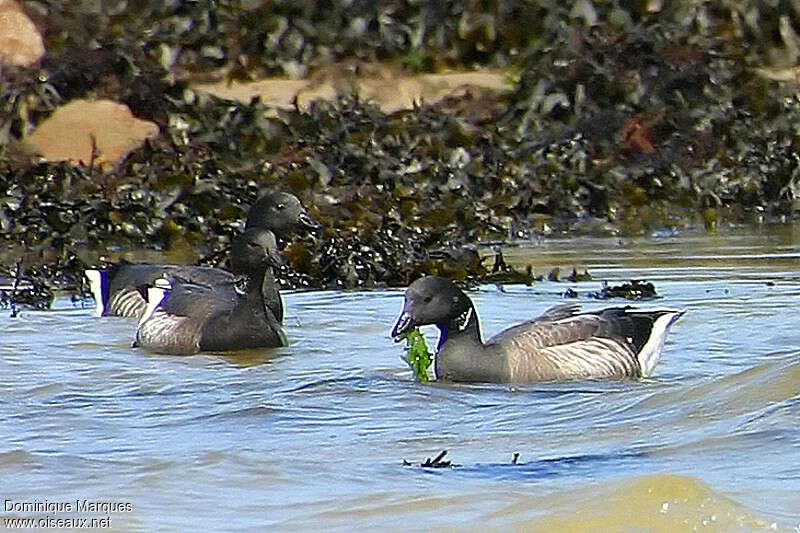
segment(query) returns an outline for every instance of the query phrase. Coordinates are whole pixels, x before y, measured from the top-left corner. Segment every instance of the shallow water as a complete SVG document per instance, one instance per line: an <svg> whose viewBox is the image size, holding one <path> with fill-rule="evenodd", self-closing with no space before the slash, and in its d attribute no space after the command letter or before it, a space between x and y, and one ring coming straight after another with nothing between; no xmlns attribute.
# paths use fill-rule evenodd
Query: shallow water
<svg viewBox="0 0 800 533"><path fill-rule="evenodd" d="M635 278L654 282L662 299L641 304L687 309L673 329L654 379L640 381L515 385L422 385L415 382L388 333L401 307L402 291L285 293L290 347L220 356L166 357L129 348L134 324L123 318L94 319L91 311L60 297L51 312L24 311L16 319L3 312L0 351L0 496L13 504L71 502L73 513L4 510L3 517L109 517L113 531L181 531L190 523L203 530L248 531L256 530L403 531L411 530L640 531L797 531L800 526L800 335L795 308L800 295L800 226L763 226L719 233L667 235L631 240L586 238L542 241L504 250L508 262L534 265L537 272L588 268L596 280L577 284L544 282L531 286L483 286L472 293L487 335L562 302L561 293L572 286L587 309L610 304L585 297L605 280L617 283ZM130 503L130 510L75 512L76 500ZM434 470L404 465L404 460L417 464L443 450L458 467ZM435 344L435 329L424 328L430 346Z"/></svg>

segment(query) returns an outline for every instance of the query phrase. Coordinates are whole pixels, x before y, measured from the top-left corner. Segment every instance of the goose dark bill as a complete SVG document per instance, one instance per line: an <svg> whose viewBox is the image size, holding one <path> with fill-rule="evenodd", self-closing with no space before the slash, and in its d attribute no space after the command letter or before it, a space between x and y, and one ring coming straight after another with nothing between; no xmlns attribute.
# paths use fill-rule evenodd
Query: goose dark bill
<svg viewBox="0 0 800 533"><path fill-rule="evenodd" d="M413 329L416 325L412 317L408 313L403 312L396 323L392 330L391 335L393 337L395 342L399 342L404 339L402 339L402 335L408 332Z"/></svg>

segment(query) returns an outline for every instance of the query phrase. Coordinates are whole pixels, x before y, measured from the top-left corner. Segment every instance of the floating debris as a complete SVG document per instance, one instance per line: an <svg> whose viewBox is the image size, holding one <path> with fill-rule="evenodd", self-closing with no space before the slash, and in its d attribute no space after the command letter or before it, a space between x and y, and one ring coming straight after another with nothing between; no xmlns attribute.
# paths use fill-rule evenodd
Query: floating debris
<svg viewBox="0 0 800 533"><path fill-rule="evenodd" d="M561 270L560 267L555 267L549 271L546 280L552 282L579 282L592 280L593 278L586 269L582 274L578 272L576 267L574 267L571 273L565 278L560 277Z"/></svg>
<svg viewBox="0 0 800 533"><path fill-rule="evenodd" d="M578 292L571 288L567 288L562 295L565 298L578 298L579 296Z"/></svg>
<svg viewBox="0 0 800 533"><path fill-rule="evenodd" d="M49 289L45 283L38 279L24 277L19 264L14 267L14 274L13 278L5 278L1 280L0 289L0 308L5 309L10 309L11 313L11 317L16 317L20 311L20 307L27 307L40 310L48 309L52 303L54 296L53 292Z"/></svg>
<svg viewBox="0 0 800 533"><path fill-rule="evenodd" d="M574 267L572 272L566 279L566 281L573 282L578 282L591 281L593 278L586 269L583 273L578 273L577 269Z"/></svg>
<svg viewBox="0 0 800 533"><path fill-rule="evenodd" d="M533 273L533 269L531 265L527 266L524 271L519 270L507 264L503 255L502 250L498 249L495 254L494 264L490 273L486 275L483 281L500 284L524 284L529 286L533 284L535 280Z"/></svg>
<svg viewBox="0 0 800 533"><path fill-rule="evenodd" d="M591 298L600 299L622 298L630 300L638 300L658 298L655 287L652 283L644 281L635 280L619 285L609 286L604 280L601 290L588 293L587 296Z"/></svg>
<svg viewBox="0 0 800 533"><path fill-rule="evenodd" d="M448 460L443 460L447 453L447 450L442 450L434 459L428 458L423 462L417 465L418 467L435 469L440 468L454 468L462 466L460 464L455 464ZM415 466L414 464L409 462L404 459L402 464L405 466Z"/></svg>

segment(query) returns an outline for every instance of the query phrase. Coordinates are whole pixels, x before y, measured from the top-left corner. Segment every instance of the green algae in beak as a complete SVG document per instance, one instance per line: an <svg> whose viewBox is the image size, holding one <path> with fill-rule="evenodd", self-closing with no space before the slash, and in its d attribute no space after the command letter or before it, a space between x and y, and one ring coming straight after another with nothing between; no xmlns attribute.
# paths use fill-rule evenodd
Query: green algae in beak
<svg viewBox="0 0 800 533"><path fill-rule="evenodd" d="M432 358L427 346L425 339L418 328L414 328L398 337L406 340L406 345L407 349L406 360L412 369L416 378L420 382L425 383L429 381L428 370L432 363Z"/></svg>

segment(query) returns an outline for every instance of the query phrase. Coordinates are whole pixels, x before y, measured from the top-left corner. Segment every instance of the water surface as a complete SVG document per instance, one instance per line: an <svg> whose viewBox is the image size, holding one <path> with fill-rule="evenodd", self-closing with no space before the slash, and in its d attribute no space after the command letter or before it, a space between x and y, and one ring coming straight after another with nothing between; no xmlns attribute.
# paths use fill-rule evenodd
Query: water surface
<svg viewBox="0 0 800 533"><path fill-rule="evenodd" d="M23 311L16 319L3 312L0 351L0 497L13 502L129 502L131 511L59 513L55 516L109 517L116 531L184 531L189 523L206 530L367 531L449 530L604 531L796 531L800 524L800 334L795 307L800 295L800 227L764 226L706 234L661 235L637 239L550 239L504 248L508 262L534 265L536 272L587 268L596 280L579 283L540 282L531 287L486 285L471 293L487 336L561 302L567 287L576 290L585 309L611 305L584 296L607 282L645 279L654 283L662 299L639 304L687 309L687 313L675 326L653 380L510 385L422 385L415 382L388 333L402 305L402 290L285 293L290 347L226 355L157 356L130 347L134 323L123 318L98 318L63 296L50 311ZM458 467L433 470L412 466L443 451ZM45 517L53 512L9 512L1 518ZM435 343L436 330L424 328L430 346Z"/></svg>

